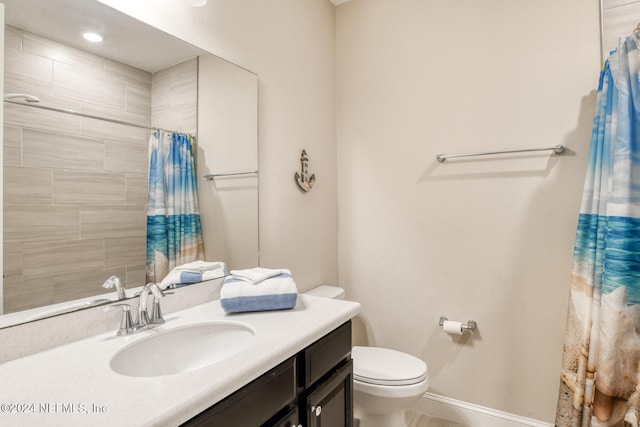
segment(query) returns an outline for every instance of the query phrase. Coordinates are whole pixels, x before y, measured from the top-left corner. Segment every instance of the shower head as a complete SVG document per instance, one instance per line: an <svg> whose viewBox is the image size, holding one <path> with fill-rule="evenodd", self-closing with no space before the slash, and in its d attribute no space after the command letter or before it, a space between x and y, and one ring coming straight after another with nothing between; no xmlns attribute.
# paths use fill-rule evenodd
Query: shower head
<svg viewBox="0 0 640 427"><path fill-rule="evenodd" d="M5 101L10 100L22 100L23 102L32 103L38 103L41 101L38 97L26 94L16 93L10 93L4 95L4 99Z"/></svg>

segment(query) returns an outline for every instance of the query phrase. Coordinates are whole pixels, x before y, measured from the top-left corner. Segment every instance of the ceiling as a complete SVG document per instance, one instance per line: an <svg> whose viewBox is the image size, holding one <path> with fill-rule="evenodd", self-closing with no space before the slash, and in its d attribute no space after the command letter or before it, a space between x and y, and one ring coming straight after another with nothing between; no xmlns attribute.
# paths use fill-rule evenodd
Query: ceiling
<svg viewBox="0 0 640 427"><path fill-rule="evenodd" d="M155 72L202 54L202 50L118 11L97 1L81 0L56 0L55 4L47 0L0 0L5 6L5 22L28 31L95 54L150 72ZM80 35L87 30L96 31L105 35L107 40L99 44L87 43ZM329 0L337 7L351 0Z"/></svg>
<svg viewBox="0 0 640 427"><path fill-rule="evenodd" d="M5 22L28 31L89 52L150 72L155 72L202 54L202 50L107 6L97 1L81 0L56 0L54 4L49 0L0 0L5 6ZM82 33L89 30L96 31L105 35L106 39L103 43L97 44L87 42L81 37Z"/></svg>

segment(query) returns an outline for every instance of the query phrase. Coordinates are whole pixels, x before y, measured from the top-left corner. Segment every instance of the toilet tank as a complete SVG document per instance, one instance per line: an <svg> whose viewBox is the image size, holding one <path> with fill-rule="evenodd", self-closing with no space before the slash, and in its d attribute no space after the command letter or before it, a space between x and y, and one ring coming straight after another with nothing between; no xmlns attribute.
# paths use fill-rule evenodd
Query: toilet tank
<svg viewBox="0 0 640 427"><path fill-rule="evenodd" d="M344 289L340 287L327 285L321 285L303 293L306 295L309 295L327 298L336 299L344 299L345 293Z"/></svg>

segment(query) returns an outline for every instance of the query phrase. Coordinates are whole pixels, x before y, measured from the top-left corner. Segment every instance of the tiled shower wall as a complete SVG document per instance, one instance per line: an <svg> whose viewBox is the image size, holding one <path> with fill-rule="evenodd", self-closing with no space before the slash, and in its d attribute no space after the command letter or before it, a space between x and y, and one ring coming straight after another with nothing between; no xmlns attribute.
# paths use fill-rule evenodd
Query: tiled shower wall
<svg viewBox="0 0 640 427"><path fill-rule="evenodd" d="M5 104L4 175L4 313L105 293L101 285L107 277L116 274L130 287L144 285L145 275L148 130L134 127L10 104ZM28 93L39 97L45 105L77 110L88 114L196 134L197 128L197 57L153 74L60 44L7 25L5 33L5 93Z"/></svg>
<svg viewBox="0 0 640 427"><path fill-rule="evenodd" d="M12 104L5 104L4 183L4 313L102 293L106 291L101 286L105 279L114 274L126 280L128 287L144 284L145 268L148 130ZM41 97L42 104L71 109L148 126L151 120L151 74L113 61L78 50L12 27L7 27L5 34L5 93L26 93Z"/></svg>
<svg viewBox="0 0 640 427"><path fill-rule="evenodd" d="M603 55L606 60L610 51L616 48L617 44L617 39L622 36L627 36L633 31L640 22L640 0L602 0L603 12Z"/></svg>

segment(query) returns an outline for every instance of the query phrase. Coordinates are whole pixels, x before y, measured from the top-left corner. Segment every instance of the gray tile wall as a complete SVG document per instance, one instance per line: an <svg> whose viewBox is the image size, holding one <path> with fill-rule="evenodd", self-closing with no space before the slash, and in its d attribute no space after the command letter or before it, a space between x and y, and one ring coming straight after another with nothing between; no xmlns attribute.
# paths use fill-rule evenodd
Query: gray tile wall
<svg viewBox="0 0 640 427"><path fill-rule="evenodd" d="M118 274L131 287L144 284L145 268L148 130L10 104L5 104L4 141L4 309L5 313L103 293L102 284L109 275ZM152 76L148 73L101 57L78 50L12 27L6 27L5 93L20 92L40 96L43 104L78 110L91 114L129 121L147 126L151 123Z"/></svg>
<svg viewBox="0 0 640 427"><path fill-rule="evenodd" d="M605 59L609 56L609 52L616 48L618 38L629 35L636 27L640 22L640 0L602 0L603 4L603 55Z"/></svg>
<svg viewBox="0 0 640 427"><path fill-rule="evenodd" d="M153 74L152 87L152 126L193 134L197 134L198 82L197 78L198 68L198 58L193 58Z"/></svg>

